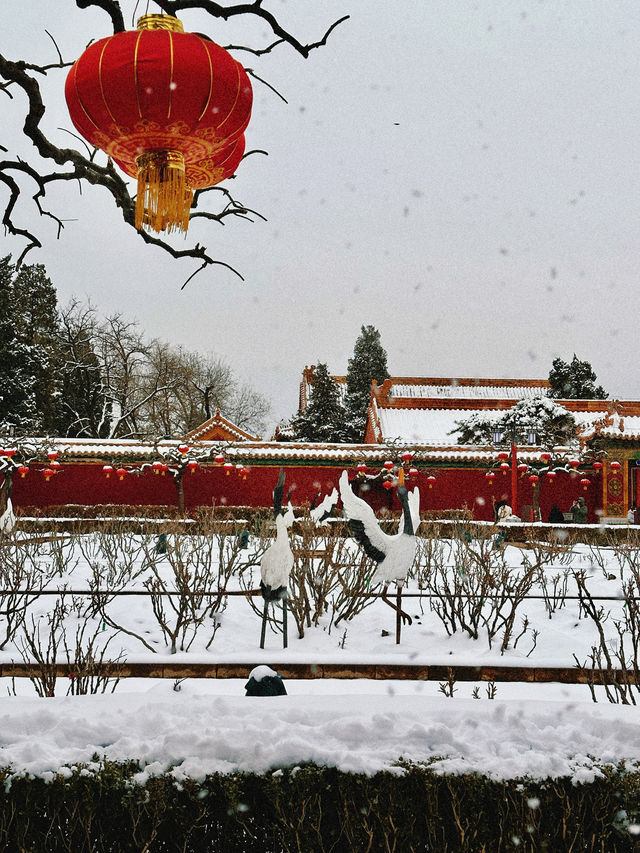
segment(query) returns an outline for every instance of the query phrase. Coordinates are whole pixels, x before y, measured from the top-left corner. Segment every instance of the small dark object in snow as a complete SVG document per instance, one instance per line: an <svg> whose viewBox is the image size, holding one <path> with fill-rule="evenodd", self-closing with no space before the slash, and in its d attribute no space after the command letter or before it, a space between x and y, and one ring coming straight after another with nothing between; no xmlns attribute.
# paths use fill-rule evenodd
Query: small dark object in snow
<svg viewBox="0 0 640 853"><path fill-rule="evenodd" d="M167 541L165 533L161 533L157 538L155 549L157 554L167 554Z"/></svg>
<svg viewBox="0 0 640 853"><path fill-rule="evenodd" d="M288 695L281 676L267 666L260 666L251 671L248 682L245 684L246 696L265 696Z"/></svg>
<svg viewBox="0 0 640 853"><path fill-rule="evenodd" d="M382 628L381 635L383 637L390 636L390 632L383 629Z"/></svg>

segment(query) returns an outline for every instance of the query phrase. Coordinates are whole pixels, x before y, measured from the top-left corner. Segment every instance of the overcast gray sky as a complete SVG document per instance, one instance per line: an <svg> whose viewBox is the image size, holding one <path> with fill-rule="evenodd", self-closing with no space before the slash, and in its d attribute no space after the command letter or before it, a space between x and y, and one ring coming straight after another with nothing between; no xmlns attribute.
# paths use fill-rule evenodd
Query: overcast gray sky
<svg viewBox="0 0 640 853"><path fill-rule="evenodd" d="M284 47L260 60L243 53L235 56L266 78L290 101L287 106L256 82L253 118L246 135L248 146L270 152L244 161L232 186L235 197L267 217L267 222L194 223L188 234L245 275L245 283L221 268L200 273L182 292L179 287L196 266L144 245L125 224L103 190L85 188L81 198L71 185L55 191L56 212L71 219L59 241L47 221L29 221L47 243L27 259L45 264L63 303L72 295L90 299L103 315L117 310L138 321L149 334L192 349L216 352L272 400L275 420L294 413L303 365L325 360L333 373L344 373L362 323L379 328L392 375L547 377L554 356L587 358L612 396L640 398L640 372L636 367L640 173L640 4L635 0L358 0L264 0L301 40L316 40L336 17L352 15L308 61ZM66 59L75 59L90 39L110 35L110 20L98 8L81 13L71 0L22 0L3 25L2 52L9 57L55 62L55 51L44 30L53 33ZM185 11L184 29L207 32L215 41L265 45L271 38L263 23L216 24ZM63 100L64 73L52 73L46 87L50 98L45 124L61 147L72 140L55 128L72 128ZM23 155L30 153L19 139L23 112L4 96L2 143ZM20 253L22 243L5 237L2 252ZM130 23L136 0L121 0Z"/></svg>

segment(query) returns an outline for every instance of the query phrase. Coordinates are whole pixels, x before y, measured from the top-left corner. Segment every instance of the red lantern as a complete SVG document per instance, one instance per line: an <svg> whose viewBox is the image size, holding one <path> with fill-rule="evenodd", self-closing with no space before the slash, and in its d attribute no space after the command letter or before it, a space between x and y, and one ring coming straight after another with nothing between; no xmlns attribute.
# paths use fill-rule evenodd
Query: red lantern
<svg viewBox="0 0 640 853"><path fill-rule="evenodd" d="M409 451L405 451L401 456L401 459L404 464L409 464L411 461L413 457L413 453Z"/></svg>
<svg viewBox="0 0 640 853"><path fill-rule="evenodd" d="M113 466L106 464L108 465L104 465L102 469L107 479L109 478L111 474L114 470Z"/></svg>
<svg viewBox="0 0 640 853"><path fill-rule="evenodd" d="M517 466L517 470L522 474L524 474L528 469L528 465L524 463L522 463Z"/></svg>
<svg viewBox="0 0 640 853"><path fill-rule="evenodd" d="M408 472L410 477L416 477L418 474L419 473L417 468L413 467L411 467Z"/></svg>
<svg viewBox="0 0 640 853"><path fill-rule="evenodd" d="M578 468L580 465L580 460L576 459L571 459L573 460L569 460L569 464L574 470Z"/></svg>
<svg viewBox="0 0 640 853"><path fill-rule="evenodd" d="M241 479L246 480L247 476L249 473L249 469L244 466L240 466L239 475L243 478Z"/></svg>
<svg viewBox="0 0 640 853"><path fill-rule="evenodd" d="M187 469L193 474L198 469L199 465L199 464L196 460L192 460L187 463Z"/></svg>
<svg viewBox="0 0 640 853"><path fill-rule="evenodd" d="M585 491L587 490L590 484L590 480L587 478L583 478L579 481Z"/></svg>
<svg viewBox="0 0 640 853"><path fill-rule="evenodd" d="M44 476L46 481L48 482L55 473L51 468L46 468L42 470L43 477Z"/></svg>
<svg viewBox="0 0 640 853"><path fill-rule="evenodd" d="M392 488L393 488L393 482L390 480L384 480L382 484L385 489L388 490Z"/></svg>
<svg viewBox="0 0 640 853"><path fill-rule="evenodd" d="M225 458L222 454L217 454L219 455L216 455L214 460L216 464L217 465L221 466L224 464Z"/></svg>
<svg viewBox="0 0 640 853"><path fill-rule="evenodd" d="M58 451L50 451L46 454L48 458L51 462L52 462L57 459L58 455Z"/></svg>
<svg viewBox="0 0 640 853"><path fill-rule="evenodd" d="M594 461L592 464L593 469L598 472L599 471L603 468L603 463L600 461Z"/></svg>
<svg viewBox="0 0 640 853"><path fill-rule="evenodd" d="M223 465L223 469L225 470L227 476L233 471L234 467L233 463L229 462L228 462Z"/></svg>
<svg viewBox="0 0 640 853"><path fill-rule="evenodd" d="M544 464L548 464L551 459L551 454L546 452L542 453L540 457Z"/></svg>
<svg viewBox="0 0 640 853"><path fill-rule="evenodd" d="M436 481L436 477L432 475L431 475L426 478L427 479L428 487L431 488Z"/></svg>
<svg viewBox="0 0 640 853"><path fill-rule="evenodd" d="M20 465L17 469L17 471L20 475L23 479L29 471L28 467L24 465Z"/></svg>
<svg viewBox="0 0 640 853"><path fill-rule="evenodd" d="M120 480L123 480L126 475L127 475L128 471L124 468L121 467L116 470L116 474Z"/></svg>
<svg viewBox="0 0 640 853"><path fill-rule="evenodd" d="M529 476L529 482L533 485L534 485L539 482L539 476L534 474L534 475Z"/></svg>
<svg viewBox="0 0 640 853"><path fill-rule="evenodd" d="M486 479L492 482L495 477L495 473L492 471L487 471L485 475Z"/></svg>
<svg viewBox="0 0 640 853"><path fill-rule="evenodd" d="M66 81L65 94L71 118L77 130L94 146L102 149L129 175L138 179L135 221L137 229L145 225L156 231L186 230L194 190L214 185L235 172L244 152L244 133L250 118L252 99L251 83L243 67L225 50L204 36L184 32L181 22L173 16L151 14L140 17L137 31L121 32L91 44L71 68Z"/></svg>
<svg viewBox="0 0 640 853"><path fill-rule="evenodd" d="M510 467L508 463L505 462L501 463L500 468L502 470L503 474L506 474L510 469Z"/></svg>
<svg viewBox="0 0 640 853"><path fill-rule="evenodd" d="M161 473L163 468L163 463L160 461L154 461L151 466L153 471L155 475L157 475Z"/></svg>
<svg viewBox="0 0 640 853"><path fill-rule="evenodd" d="M166 463L161 463L160 466L160 472L161 476L165 476L167 471L169 470L169 465Z"/></svg>
<svg viewBox="0 0 640 853"><path fill-rule="evenodd" d="M356 469L359 474L363 474L366 472L366 468L367 468L366 464L361 462L356 467Z"/></svg>
<svg viewBox="0 0 640 853"><path fill-rule="evenodd" d="M4 455L8 457L10 459L17 453L16 449L8 449L4 451Z"/></svg>
<svg viewBox="0 0 640 853"><path fill-rule="evenodd" d="M549 471L547 474L548 479L552 484L555 480L556 476L557 476L555 471Z"/></svg>
<svg viewBox="0 0 640 853"><path fill-rule="evenodd" d="M609 463L610 470L617 472L621 467L621 463L618 460L614 460Z"/></svg>
<svg viewBox="0 0 640 853"><path fill-rule="evenodd" d="M388 460L383 463L384 470L385 468L388 472L389 471L394 468L394 464L392 461Z"/></svg>
<svg viewBox="0 0 640 853"><path fill-rule="evenodd" d="M179 445L178 449L180 453L184 455L185 454L191 449L188 445L182 444L183 445Z"/></svg>
<svg viewBox="0 0 640 853"><path fill-rule="evenodd" d="M508 460L509 458L509 453L505 451L501 451L503 452L498 453L498 459L501 460Z"/></svg>

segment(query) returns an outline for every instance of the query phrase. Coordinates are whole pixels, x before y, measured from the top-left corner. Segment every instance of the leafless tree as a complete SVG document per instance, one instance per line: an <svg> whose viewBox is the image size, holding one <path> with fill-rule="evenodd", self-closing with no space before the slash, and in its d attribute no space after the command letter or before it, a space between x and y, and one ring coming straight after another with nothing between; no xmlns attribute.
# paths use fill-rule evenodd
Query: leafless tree
<svg viewBox="0 0 640 853"><path fill-rule="evenodd" d="M73 133L86 150L59 147L54 137L49 137L41 125L46 106L40 81L50 73L63 75L77 57L63 58L53 38L51 61L33 63L25 58L11 56L11 28L5 28L7 45L0 55L0 94L6 95L5 109L20 110L26 107L22 131L37 153L27 161L20 154L0 145L0 151L6 152L7 158L0 161L0 183L4 188L5 207L2 222L6 231L24 240L25 246L18 260L20 264L28 252L42 245L31 224L35 217L20 222L16 219L22 194L30 193L38 214L53 221L59 232L65 227L64 218L45 207L46 192L63 182L76 181L80 189L98 185L108 192L129 227L135 228L135 203L123 174L102 153L90 148ZM183 10L200 10L214 21L242 17L262 21L267 36L264 45L228 45L232 51L243 51L257 60L263 55L286 46L305 59L315 49L325 44L333 30L349 16L335 20L315 42L303 43L281 23L277 15L268 9L264 2L220 4L211 0L155 0L155 5L166 14L177 15ZM223 223L230 217L252 221L259 214L234 198L226 187L214 187L213 192L197 191L193 201L191 218L199 217ZM166 240L139 229L141 239L168 252L173 258L193 258L199 265L182 287L200 270L213 265L222 265L243 278L233 267L212 257L205 246L198 244L180 249ZM114 34L125 29L124 15L118 0L75 0L79 11L97 7L109 16ZM203 203L214 199L217 209L206 209ZM260 82L258 74L249 67L248 73ZM78 44L78 53L86 46Z"/></svg>

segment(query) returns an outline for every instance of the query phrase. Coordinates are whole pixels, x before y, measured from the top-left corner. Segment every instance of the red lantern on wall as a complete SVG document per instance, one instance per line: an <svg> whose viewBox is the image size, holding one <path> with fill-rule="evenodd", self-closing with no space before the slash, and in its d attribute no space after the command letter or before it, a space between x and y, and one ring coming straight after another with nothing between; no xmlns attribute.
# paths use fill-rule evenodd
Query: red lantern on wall
<svg viewBox="0 0 640 853"><path fill-rule="evenodd" d="M42 470L43 477L44 476L46 481L48 482L55 473L55 471L50 468L46 468Z"/></svg>
<svg viewBox="0 0 640 853"><path fill-rule="evenodd" d="M502 460L506 460L509 459L509 453L504 451L498 453L498 459Z"/></svg>
<svg viewBox="0 0 640 853"><path fill-rule="evenodd" d="M492 471L487 471L485 475L486 479L491 482L493 481L495 477L495 473Z"/></svg>
<svg viewBox="0 0 640 853"><path fill-rule="evenodd" d="M580 465L580 460L578 459L571 459L573 460L569 460L569 464L575 471Z"/></svg>
<svg viewBox="0 0 640 853"><path fill-rule="evenodd" d="M110 478L111 472L112 474L114 470L113 466L109 465L110 464L105 464L102 469L107 479Z"/></svg>
<svg viewBox="0 0 640 853"><path fill-rule="evenodd" d="M394 463L390 460L388 460L383 463L383 468L389 471L394 468Z"/></svg>
<svg viewBox="0 0 640 853"><path fill-rule="evenodd" d="M620 462L616 460L614 460L609 463L609 467L612 471L616 472L620 470L621 466Z"/></svg>
<svg viewBox="0 0 640 853"><path fill-rule="evenodd" d="M531 475L528 479L531 484L534 485L539 482L539 476L537 475Z"/></svg>
<svg viewBox="0 0 640 853"><path fill-rule="evenodd" d="M517 466L517 470L522 474L523 474L528 470L528 466L526 463L522 463Z"/></svg>
<svg viewBox="0 0 640 853"><path fill-rule="evenodd" d="M429 488L431 489L436 481L436 477L432 475L431 475L426 478L428 485Z"/></svg>
<svg viewBox="0 0 640 853"><path fill-rule="evenodd" d="M196 460L192 460L187 463L187 469L193 474L198 469L199 465L199 464Z"/></svg>
<svg viewBox="0 0 640 853"><path fill-rule="evenodd" d="M20 465L17 469L17 471L20 475L21 478L24 478L29 471L29 470L28 466L22 465Z"/></svg>
<svg viewBox="0 0 640 853"><path fill-rule="evenodd" d="M553 483L555 481L556 477L557 476L555 471L550 471L547 473L547 477L549 481L549 482Z"/></svg>
<svg viewBox="0 0 640 853"><path fill-rule="evenodd" d="M392 488L393 488L393 482L390 480L384 480L382 484L385 489L388 490Z"/></svg>
<svg viewBox="0 0 640 853"><path fill-rule="evenodd" d="M587 478L583 478L579 481L585 491L587 490L590 484L590 480Z"/></svg>
<svg viewBox="0 0 640 853"><path fill-rule="evenodd" d="M366 472L366 468L367 468L366 464L361 462L356 467L356 469L359 474L363 474Z"/></svg>
<svg viewBox="0 0 640 853"><path fill-rule="evenodd" d="M603 467L603 463L600 461L594 461L592 464L593 469L597 472L599 472Z"/></svg>
<svg viewBox="0 0 640 853"><path fill-rule="evenodd" d="M181 22L173 16L151 14L140 17L137 31L121 32L92 43L71 68L66 81L65 94L70 115L76 128L89 143L106 152L125 173L138 179L135 219L136 228L146 226L155 231L187 230L189 213L194 190L214 185L235 172L244 152L244 133L249 121L252 103L251 83L243 67L226 51L205 36L184 32Z"/></svg>
<svg viewBox="0 0 640 853"><path fill-rule="evenodd" d="M119 480L123 480L126 475L127 475L128 471L124 468L121 467L116 470L116 475L118 476Z"/></svg>
<svg viewBox="0 0 640 853"><path fill-rule="evenodd" d="M500 465L500 469L502 470L503 474L506 474L510 469L510 465L506 462L502 462Z"/></svg>
<svg viewBox="0 0 640 853"><path fill-rule="evenodd" d="M541 460L544 464L548 464L550 462L551 458L551 454L546 452L540 455Z"/></svg>

